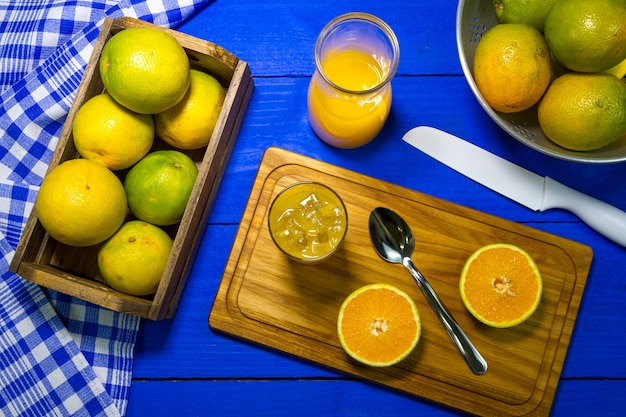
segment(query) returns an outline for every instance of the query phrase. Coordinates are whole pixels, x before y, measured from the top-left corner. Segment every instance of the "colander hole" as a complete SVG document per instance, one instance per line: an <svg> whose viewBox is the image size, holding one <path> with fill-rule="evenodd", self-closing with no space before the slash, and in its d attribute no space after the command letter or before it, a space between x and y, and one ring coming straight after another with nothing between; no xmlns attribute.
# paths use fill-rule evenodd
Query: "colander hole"
<svg viewBox="0 0 626 417"><path fill-rule="evenodd" d="M525 122L521 123L518 123L513 120L510 120L511 124L513 125L513 129L519 134L529 139L536 136L535 132L527 129L527 125Z"/></svg>

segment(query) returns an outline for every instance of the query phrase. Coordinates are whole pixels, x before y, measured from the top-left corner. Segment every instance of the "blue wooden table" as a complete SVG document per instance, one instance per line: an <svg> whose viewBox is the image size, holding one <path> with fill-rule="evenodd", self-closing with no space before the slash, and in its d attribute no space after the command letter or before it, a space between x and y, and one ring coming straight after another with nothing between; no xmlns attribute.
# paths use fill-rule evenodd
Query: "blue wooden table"
<svg viewBox="0 0 626 417"><path fill-rule="evenodd" d="M388 390L302 360L217 333L209 328L207 319L263 153L270 146L280 147L589 245L594 250L594 258L552 410L553 416L620 416L626 414L626 249L605 239L567 212L555 210L538 214L490 191L401 143L402 134L417 125L430 125L451 132L538 173L550 177L626 210L626 164L581 164L554 159L529 149L504 133L481 109L461 72L455 38L456 1L311 1L296 0L271 2L216 0L178 28L182 32L215 42L249 63L256 87L176 317L166 322L143 321L135 352L134 375L127 416L282 415L286 416L323 415L393 415L452 416L460 413L417 398ZM394 100L389 120L380 135L371 143L356 150L341 150L329 147L316 138L308 124L306 112L306 89L314 68L313 47L317 34L331 18L350 11L367 11L385 20L395 31L401 47L400 67L393 82Z"/></svg>

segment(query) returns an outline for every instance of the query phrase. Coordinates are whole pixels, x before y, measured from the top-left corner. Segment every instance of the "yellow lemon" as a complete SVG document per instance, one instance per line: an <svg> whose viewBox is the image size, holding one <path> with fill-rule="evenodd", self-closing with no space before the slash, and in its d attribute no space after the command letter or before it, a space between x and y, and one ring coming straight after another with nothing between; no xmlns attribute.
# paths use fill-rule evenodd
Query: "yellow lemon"
<svg viewBox="0 0 626 417"><path fill-rule="evenodd" d="M555 80L549 88L538 107L538 118L539 124L546 136L559 145L572 150L583 151L589 151L601 148L619 139L626 131L626 85L619 79L612 75L604 73L581 73L571 72L563 75Z"/></svg>
<svg viewBox="0 0 626 417"><path fill-rule="evenodd" d="M141 296L151 295L156 292L166 267L173 244L172 240L168 234L157 226L138 220L131 220L123 225L112 237L103 244L98 253L97 260L99 269L106 283L116 290L132 295Z"/></svg>
<svg viewBox="0 0 626 417"><path fill-rule="evenodd" d="M163 111L179 102L185 94L189 85L190 71L189 60L183 48L173 36L161 29L149 27L127 29L117 33L107 41L102 51L99 63L99 71L106 90L117 102L138 113L151 114Z"/></svg>
<svg viewBox="0 0 626 417"><path fill-rule="evenodd" d="M480 40L475 51L473 71L475 80L478 88L485 101L495 110L506 113L518 112L529 108L538 102L541 98L548 86L552 75L552 70L550 52L542 35L539 31L530 25L518 23L508 23L496 25L487 31Z"/></svg>
<svg viewBox="0 0 626 417"><path fill-rule="evenodd" d="M173 107L155 115L155 123L157 135L166 142L177 148L187 150L200 148L208 144L218 119L225 97L225 91L221 84L212 76L201 71L191 70L191 80L189 89L181 101Z"/></svg>
<svg viewBox="0 0 626 417"><path fill-rule="evenodd" d="M150 153L130 169L125 179L124 186L127 195L129 208L135 217L150 223L161 226L170 225L179 222L182 218L198 174L198 170L193 160L182 152L171 150L162 150Z"/></svg>
<svg viewBox="0 0 626 417"><path fill-rule="evenodd" d="M545 19L552 6L559 0L493 0L493 4L494 10L498 19L501 23L525 23L530 25L543 32Z"/></svg>
<svg viewBox="0 0 626 417"><path fill-rule="evenodd" d="M128 168L147 154L152 145L155 132L152 115L140 114L132 111L116 102L110 95L104 93L93 97L83 104L76 113L73 123L73 140L78 151L83 158L98 162L112 170L118 170Z"/></svg>
<svg viewBox="0 0 626 417"><path fill-rule="evenodd" d="M36 208L41 224L54 239L67 245L81 247L98 244L110 237L124 221L127 211L127 200L122 184L115 174L99 163L84 159L73 159L60 164L46 175L41 185L36 202Z"/></svg>
<svg viewBox="0 0 626 417"><path fill-rule="evenodd" d="M544 34L551 51L559 62L571 70L582 72L597 72L604 71L618 64L626 58L626 2L622 0L559 0L550 11L545 21Z"/></svg>

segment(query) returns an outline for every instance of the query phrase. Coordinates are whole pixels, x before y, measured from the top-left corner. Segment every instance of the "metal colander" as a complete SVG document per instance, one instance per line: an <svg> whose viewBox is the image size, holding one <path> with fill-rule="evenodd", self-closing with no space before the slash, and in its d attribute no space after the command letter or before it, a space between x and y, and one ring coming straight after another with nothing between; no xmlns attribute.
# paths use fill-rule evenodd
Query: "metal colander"
<svg viewBox="0 0 626 417"><path fill-rule="evenodd" d="M488 105L480 93L474 81L472 72L475 48L484 33L491 27L498 23L491 0L460 0L458 5L456 21L456 35L458 52L464 74L477 100L490 117L494 121L511 136L535 150L560 159L590 163L608 163L626 161L626 137L604 148L594 151L572 151L561 147L550 140L546 137L539 126L537 115L537 104L526 111L508 114L495 111Z"/></svg>

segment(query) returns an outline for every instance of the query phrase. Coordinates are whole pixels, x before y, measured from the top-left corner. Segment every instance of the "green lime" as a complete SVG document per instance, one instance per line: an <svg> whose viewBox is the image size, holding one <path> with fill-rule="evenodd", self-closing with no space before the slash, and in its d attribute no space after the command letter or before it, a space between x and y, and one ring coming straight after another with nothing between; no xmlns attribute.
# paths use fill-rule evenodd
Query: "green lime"
<svg viewBox="0 0 626 417"><path fill-rule="evenodd" d="M598 72L607 70L617 65L626 58L626 2L622 0L559 0L552 8L545 19L544 34L549 48L559 62L569 69L580 72Z"/></svg>
<svg viewBox="0 0 626 417"><path fill-rule="evenodd" d="M626 84L616 77L605 73L585 73L569 72L556 79L547 90L538 107L538 119L540 126L547 137L559 145L568 149L580 151L589 151L602 148L619 139L626 131Z"/></svg>
<svg viewBox="0 0 626 417"><path fill-rule="evenodd" d="M97 259L100 272L105 280L112 288L131 295L142 296L153 294L157 289L167 265L173 242L169 235L159 227L140 220L131 220L123 225L111 238L107 240L99 250Z"/></svg>
<svg viewBox="0 0 626 417"><path fill-rule="evenodd" d="M193 160L188 156L181 152L173 150L163 150L150 153L138 162L127 174L124 185L128 200L129 207L133 215L139 219L160 226L170 225L179 222L182 218L198 174L198 170Z"/></svg>
<svg viewBox="0 0 626 417"><path fill-rule="evenodd" d="M493 8L500 23L524 23L533 26L540 31L543 31L545 18L552 7L558 0L493 0Z"/></svg>

